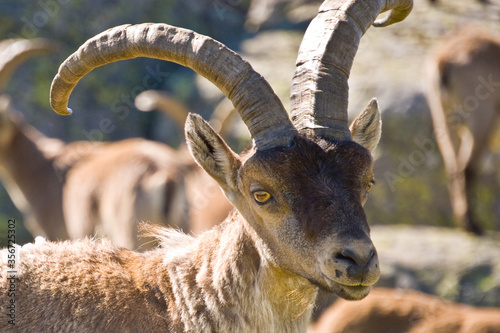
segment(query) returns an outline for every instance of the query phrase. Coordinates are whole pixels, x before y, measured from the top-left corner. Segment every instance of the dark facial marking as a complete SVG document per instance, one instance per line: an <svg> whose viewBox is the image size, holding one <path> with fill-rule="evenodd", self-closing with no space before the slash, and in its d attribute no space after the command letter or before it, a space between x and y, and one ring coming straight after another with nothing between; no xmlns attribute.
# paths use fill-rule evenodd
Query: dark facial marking
<svg viewBox="0 0 500 333"><path fill-rule="evenodd" d="M273 174L283 179L278 186L277 200L287 204L299 221L308 238L315 239L323 233L331 233L333 228L354 233L354 237L359 226L352 227L352 225L360 222L366 224L366 218L361 203L362 198L371 179L372 158L369 152L358 144L351 141L331 142L319 139L310 139L299 137L295 139L295 147L274 149L273 152L257 152L255 157L264 174Z"/></svg>

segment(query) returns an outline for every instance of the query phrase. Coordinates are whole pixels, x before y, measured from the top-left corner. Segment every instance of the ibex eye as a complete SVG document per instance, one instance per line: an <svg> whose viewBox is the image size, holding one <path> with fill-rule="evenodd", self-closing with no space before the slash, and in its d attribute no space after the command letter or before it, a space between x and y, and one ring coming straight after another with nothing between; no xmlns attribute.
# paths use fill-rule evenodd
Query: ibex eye
<svg viewBox="0 0 500 333"><path fill-rule="evenodd" d="M373 178L369 183L367 187L367 191L371 191L370 190L373 186L374 184L375 186L375 181Z"/></svg>
<svg viewBox="0 0 500 333"><path fill-rule="evenodd" d="M271 197L271 196L268 192L264 191L254 191L253 194L255 200L258 204L262 204L268 201Z"/></svg>

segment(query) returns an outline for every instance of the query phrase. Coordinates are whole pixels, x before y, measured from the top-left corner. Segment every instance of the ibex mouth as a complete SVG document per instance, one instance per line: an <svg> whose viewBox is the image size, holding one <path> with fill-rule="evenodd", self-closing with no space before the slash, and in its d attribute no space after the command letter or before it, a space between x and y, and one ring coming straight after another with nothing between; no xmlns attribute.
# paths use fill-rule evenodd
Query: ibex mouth
<svg viewBox="0 0 500 333"><path fill-rule="evenodd" d="M347 284L331 279L324 275L324 278L328 286L327 291L331 292L344 299L349 300L358 300L362 299L367 296L370 291L372 286L376 281L372 283Z"/></svg>
<svg viewBox="0 0 500 333"><path fill-rule="evenodd" d="M378 281L380 274L378 260L374 259L364 267L356 269L355 265L344 267L341 265L327 265L321 265L322 278L327 286L325 289L347 300L358 300L367 296L372 286Z"/></svg>
<svg viewBox="0 0 500 333"><path fill-rule="evenodd" d="M355 286L339 285L339 291L336 292L337 295L347 300L358 300L362 299L368 295L371 289L371 286L362 286L364 285Z"/></svg>

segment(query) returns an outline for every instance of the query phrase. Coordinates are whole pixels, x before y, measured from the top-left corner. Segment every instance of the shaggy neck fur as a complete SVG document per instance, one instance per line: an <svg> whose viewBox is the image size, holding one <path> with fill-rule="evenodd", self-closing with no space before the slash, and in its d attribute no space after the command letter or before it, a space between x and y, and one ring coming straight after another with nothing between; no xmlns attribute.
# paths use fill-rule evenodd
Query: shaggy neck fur
<svg viewBox="0 0 500 333"><path fill-rule="evenodd" d="M230 219L215 229L203 234L199 238L192 240L191 248L179 249L177 235L163 237L163 247L175 249L173 253L163 258L166 271L162 275L170 281L170 290L164 290L169 304L176 304L169 307L168 315L171 320L173 331L202 332L305 332L317 292L317 288L304 279L290 272L279 269L269 264L265 258L261 249L257 250L255 236L245 226L239 213L235 213Z"/></svg>
<svg viewBox="0 0 500 333"><path fill-rule="evenodd" d="M70 327L76 332L116 331L123 332L305 332L318 289L306 280L290 272L271 266L257 249L253 238L246 229L241 217L236 212L232 218L214 229L195 238L170 230L161 231L162 247L153 251L142 253L113 248L107 243L87 240L61 243L47 243L24 248L21 252L21 265L17 279L18 301L23 306L14 328L26 331L47 329L65 331ZM31 308L36 310L41 321L23 320L23 312L28 319ZM0 328L8 321L2 312ZM6 296L0 293L0 301L7 301ZM50 265L45 264L48 257L51 261ZM1 284L5 284L5 278L0 278ZM29 279L35 275L42 279ZM40 321L47 326L40 327ZM27 300L23 295L31 295Z"/></svg>

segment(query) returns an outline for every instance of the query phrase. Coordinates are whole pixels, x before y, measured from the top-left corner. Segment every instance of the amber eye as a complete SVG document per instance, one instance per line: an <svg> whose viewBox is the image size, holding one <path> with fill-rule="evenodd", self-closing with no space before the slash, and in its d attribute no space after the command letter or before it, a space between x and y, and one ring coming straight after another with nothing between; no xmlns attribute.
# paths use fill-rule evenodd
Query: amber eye
<svg viewBox="0 0 500 333"><path fill-rule="evenodd" d="M271 196L268 192L264 191L254 191L253 194L254 198L258 204L262 204L268 201L271 197Z"/></svg>
<svg viewBox="0 0 500 333"><path fill-rule="evenodd" d="M369 183L366 189L368 191L370 191L373 186L374 184L375 186L375 181L373 178Z"/></svg>

